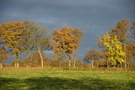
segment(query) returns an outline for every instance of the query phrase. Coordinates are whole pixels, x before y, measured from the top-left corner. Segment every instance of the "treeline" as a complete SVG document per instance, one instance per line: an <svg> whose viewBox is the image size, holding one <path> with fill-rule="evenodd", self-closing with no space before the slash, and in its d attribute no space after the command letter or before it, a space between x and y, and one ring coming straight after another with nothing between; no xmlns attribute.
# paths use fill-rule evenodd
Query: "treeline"
<svg viewBox="0 0 135 90"><path fill-rule="evenodd" d="M89 60L93 60L92 65L92 67L114 67L127 68L131 68L135 67L135 23L132 24L132 26L130 26L130 21L128 19L124 19L122 20L117 22L116 26L111 28L110 30L101 37L98 37L97 45L99 46L100 50L101 51L95 50L97 49L92 49L87 52L84 58L84 60L88 62Z"/></svg>
<svg viewBox="0 0 135 90"><path fill-rule="evenodd" d="M48 65L57 66L52 63L51 62L55 62L53 63L59 62L56 60L59 60L64 57L68 60L68 66L71 66L71 59L73 52L75 57L76 57L76 50L79 46L80 44L80 40L82 36L82 31L76 28L71 28L66 26L61 28L57 30L54 30L53 35L50 35L50 34L46 28L29 21L19 22L21 21L17 21L15 22L9 22L1 24L0 25L0 67L3 67L3 61L8 59L8 57L13 56L17 57L16 58L12 63L11 66L17 67L22 66L26 66L28 67L35 66L33 67L38 66L45 67L43 66L48 64L46 63L51 63L51 64ZM44 53L47 50L53 50L54 52L53 56L51 59L46 57ZM26 60L24 61L19 60L19 57L23 54L21 53L26 53ZM49 62L46 61L49 60ZM40 62L40 66L39 64Z"/></svg>
<svg viewBox="0 0 135 90"><path fill-rule="evenodd" d="M77 50L80 45L82 41L83 33L81 29L75 28L65 26L59 29L53 31L53 34L51 35L46 28L29 21L19 22L21 21L2 23L4 24L0 24L0 67L3 67L3 61L8 59L9 57L14 56L17 58L8 66L19 67L42 67L46 66L57 67L88 67L96 68L103 67L128 67L135 66L135 58L135 24L134 22L132 26L130 26L130 22L127 18L117 22L116 27L111 28L110 31L105 34L101 37L98 37L97 45L100 47L100 51L99 51L95 49L89 50L86 54L83 61L81 60L77 60ZM44 52L47 50L53 50L53 54L51 58L46 57ZM23 53L27 54L26 55L26 59L23 61L19 58L22 54ZM88 63L92 60L92 64Z"/></svg>

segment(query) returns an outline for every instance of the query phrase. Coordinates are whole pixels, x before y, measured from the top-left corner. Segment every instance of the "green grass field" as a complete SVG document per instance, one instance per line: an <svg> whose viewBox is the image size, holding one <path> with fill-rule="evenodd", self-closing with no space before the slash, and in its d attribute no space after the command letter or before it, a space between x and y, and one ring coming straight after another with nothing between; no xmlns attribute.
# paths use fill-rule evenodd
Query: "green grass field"
<svg viewBox="0 0 135 90"><path fill-rule="evenodd" d="M52 71L44 70L22 70L12 70L8 69L10 70L0 70L0 90L66 90L64 89L73 90L135 90L135 72L120 72L108 71L80 71L62 70L50 70Z"/></svg>

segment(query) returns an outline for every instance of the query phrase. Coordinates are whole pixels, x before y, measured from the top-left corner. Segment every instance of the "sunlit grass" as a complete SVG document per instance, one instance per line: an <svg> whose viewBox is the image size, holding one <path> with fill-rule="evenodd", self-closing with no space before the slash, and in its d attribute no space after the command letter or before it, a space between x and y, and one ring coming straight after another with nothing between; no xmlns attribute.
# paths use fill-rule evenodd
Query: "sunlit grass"
<svg viewBox="0 0 135 90"><path fill-rule="evenodd" d="M13 71L7 70L1 70L0 73L0 90L6 90L11 89L16 90L20 89L27 90L61 90L65 89L74 90L134 90L135 88L135 72L125 72L103 71L80 71L62 70L50 70L52 71L46 70L36 70L32 69L34 70L17 70Z"/></svg>

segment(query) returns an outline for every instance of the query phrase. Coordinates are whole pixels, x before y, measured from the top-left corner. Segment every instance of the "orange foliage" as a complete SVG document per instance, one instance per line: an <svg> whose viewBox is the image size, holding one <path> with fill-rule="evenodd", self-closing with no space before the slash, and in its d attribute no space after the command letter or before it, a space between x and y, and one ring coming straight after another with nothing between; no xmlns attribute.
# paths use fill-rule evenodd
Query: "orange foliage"
<svg viewBox="0 0 135 90"><path fill-rule="evenodd" d="M22 42L21 43L22 39L21 36L22 36L24 31L26 30L25 27L24 23L19 21L15 21L17 22L10 22L2 24L0 24L0 30L1 38L0 36L1 41L6 43L7 46L6 47L7 49L11 48L9 49L13 49L12 50L11 54L16 55L16 58L17 60L22 50L21 44Z"/></svg>
<svg viewBox="0 0 135 90"><path fill-rule="evenodd" d="M128 19L124 19L122 20L117 22L117 23L116 27L112 28L110 32L111 36L114 37L116 35L119 41L121 42L125 42L126 39L127 41L127 36L126 35L127 31L130 27L130 23Z"/></svg>
<svg viewBox="0 0 135 90"><path fill-rule="evenodd" d="M54 30L53 36L53 40L51 41L53 46L55 56L56 55L63 54L63 53L67 54L68 57L69 55L69 59L71 57L71 53L77 51L75 50L79 47L80 41L80 39L83 33L82 34L81 30L67 27L66 25L65 27L63 27L58 30Z"/></svg>
<svg viewBox="0 0 135 90"><path fill-rule="evenodd" d="M18 21L16 22L11 22L5 23L0 25L0 30L2 42L3 41L7 43L7 48L12 48L13 50L12 49L12 54L20 54L21 53L21 49L20 49L19 45L21 42L20 43L21 37L21 36L23 33L25 29L24 24L23 22Z"/></svg>

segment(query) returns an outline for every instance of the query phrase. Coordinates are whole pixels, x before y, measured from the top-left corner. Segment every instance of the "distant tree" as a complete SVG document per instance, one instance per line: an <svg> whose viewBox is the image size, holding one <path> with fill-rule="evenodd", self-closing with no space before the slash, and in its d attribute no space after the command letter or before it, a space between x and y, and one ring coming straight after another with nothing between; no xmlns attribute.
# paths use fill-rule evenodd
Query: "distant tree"
<svg viewBox="0 0 135 90"><path fill-rule="evenodd" d="M21 47L22 43L22 38L21 37L25 29L25 26L23 22L17 21L15 22L10 22L1 24L0 27L1 31L0 29L1 33L0 31L1 35L1 39L3 43L4 41L7 49L11 49L11 54L16 56L15 65L15 67L19 67L18 59L22 51L22 45Z"/></svg>
<svg viewBox="0 0 135 90"><path fill-rule="evenodd" d="M135 22L133 22L132 25L129 30L127 34L128 36L126 48L126 55L127 65L129 66L134 63L133 62L135 55Z"/></svg>
<svg viewBox="0 0 135 90"><path fill-rule="evenodd" d="M126 52L127 48L126 50L127 40L127 33L129 29L130 25L129 26L129 21L128 19L124 19L122 20L117 22L116 27L112 28L111 29L111 30L102 37L100 37L98 41L98 45L104 53L104 58L108 59L109 63L111 60L111 65L117 65L115 64L119 63L121 64L124 60L125 66L126 68L126 61L127 63L126 56ZM110 55L109 53L110 51Z"/></svg>
<svg viewBox="0 0 135 90"><path fill-rule="evenodd" d="M53 38L51 42L52 42L53 47L54 51L54 57L57 57L58 55L65 54L68 56L69 66L70 68L71 64L72 53L74 53L76 57L76 50L79 46L80 45L80 41L82 34L81 30L73 28L70 28L66 26L61 28L58 30L54 30L53 34Z"/></svg>
<svg viewBox="0 0 135 90"><path fill-rule="evenodd" d="M32 31L31 33L32 29L30 25L30 22L28 21L24 21L25 27L26 28L25 33L24 31L22 36L23 42L22 40L23 44L22 42L23 46L22 44L23 48L23 51L26 52L26 60L28 58L28 54L32 51L33 51L34 47L34 40L32 38L32 33L31 35Z"/></svg>
<svg viewBox="0 0 135 90"><path fill-rule="evenodd" d="M97 60L97 61L102 58L102 55L100 51L99 53L99 51L95 49L92 49L88 51L85 55L84 60L87 61L92 60L92 69L93 67L93 62ZM98 65L97 66L98 68Z"/></svg>
<svg viewBox="0 0 135 90"><path fill-rule="evenodd" d="M131 64L133 63L133 58L135 55L135 43L131 44L130 44L126 46L126 56L128 68L130 65Z"/></svg>
<svg viewBox="0 0 135 90"><path fill-rule="evenodd" d="M108 60L110 64L115 66L116 65L119 63L119 64L123 64L121 63L126 61L123 59L125 59L125 55L126 53L124 48L122 44L118 39L117 36L114 36L112 39L111 36L107 33L103 36L102 41L103 41L103 45L107 48L106 49L108 56L106 59Z"/></svg>
<svg viewBox="0 0 135 90"><path fill-rule="evenodd" d="M129 20L125 18L125 19L122 20L117 22L116 27L112 28L111 29L109 33L110 34L112 38L116 36L117 36L118 40L122 43L126 43L127 39L127 31L129 30L130 26L130 21Z"/></svg>
<svg viewBox="0 0 135 90"><path fill-rule="evenodd" d="M27 53L30 51L38 51L39 56L40 56L41 67L45 66L44 65L44 61L43 58L44 60L42 53L44 53L44 51L49 47L50 41L49 43L50 36L46 28L36 24L32 22L26 21L25 24L28 31L27 30L25 37L24 35L25 42L25 46L24 44L25 48L24 48Z"/></svg>
<svg viewBox="0 0 135 90"><path fill-rule="evenodd" d="M129 20L125 18L125 19L122 20L117 22L117 23L116 27L112 28L110 32L110 34L112 38L116 35L119 41L122 43L123 47L125 47L125 52L127 50L126 47L128 45L127 41L128 41L127 31L128 33L130 26L130 21ZM127 60L126 57L126 53L125 55L125 68L126 66Z"/></svg>

